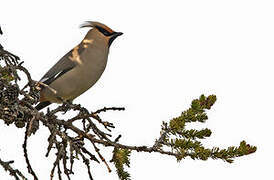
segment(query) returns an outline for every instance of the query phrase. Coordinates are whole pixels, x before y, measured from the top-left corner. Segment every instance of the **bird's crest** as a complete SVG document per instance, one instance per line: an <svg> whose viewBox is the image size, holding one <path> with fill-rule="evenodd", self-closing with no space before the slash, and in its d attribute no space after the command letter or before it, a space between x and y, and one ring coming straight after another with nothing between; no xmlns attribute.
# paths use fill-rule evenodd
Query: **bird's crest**
<svg viewBox="0 0 274 180"><path fill-rule="evenodd" d="M99 29L101 28L107 31L111 34L115 32L110 28L104 24L100 23L101 22L91 21L87 21L80 25L80 28L89 27L91 27Z"/></svg>

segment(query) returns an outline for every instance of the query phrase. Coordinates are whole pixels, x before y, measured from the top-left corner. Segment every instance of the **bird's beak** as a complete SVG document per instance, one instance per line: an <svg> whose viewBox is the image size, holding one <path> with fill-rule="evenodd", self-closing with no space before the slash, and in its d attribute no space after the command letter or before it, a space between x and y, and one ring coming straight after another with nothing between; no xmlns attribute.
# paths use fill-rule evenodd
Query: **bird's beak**
<svg viewBox="0 0 274 180"><path fill-rule="evenodd" d="M123 35L123 33L121 32L115 32L114 35L116 37Z"/></svg>
<svg viewBox="0 0 274 180"><path fill-rule="evenodd" d="M120 32L114 32L110 39L109 40L109 44L108 44L109 46L109 48L112 43L117 37L122 35L124 33Z"/></svg>

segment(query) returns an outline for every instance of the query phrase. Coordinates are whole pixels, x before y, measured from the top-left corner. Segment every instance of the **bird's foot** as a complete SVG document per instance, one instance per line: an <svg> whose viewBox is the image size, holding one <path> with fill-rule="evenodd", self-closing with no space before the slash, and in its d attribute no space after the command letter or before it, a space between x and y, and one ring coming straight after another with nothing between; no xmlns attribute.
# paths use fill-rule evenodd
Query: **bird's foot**
<svg viewBox="0 0 274 180"><path fill-rule="evenodd" d="M64 100L64 99L60 97L56 97L63 103L62 106L63 113L64 115L67 111L71 109L72 105L72 101L70 100Z"/></svg>

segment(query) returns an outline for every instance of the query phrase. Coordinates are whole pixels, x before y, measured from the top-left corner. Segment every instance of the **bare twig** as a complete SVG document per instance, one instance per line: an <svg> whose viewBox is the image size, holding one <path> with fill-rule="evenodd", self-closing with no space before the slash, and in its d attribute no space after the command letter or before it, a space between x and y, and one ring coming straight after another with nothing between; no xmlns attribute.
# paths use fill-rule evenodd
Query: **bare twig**
<svg viewBox="0 0 274 180"><path fill-rule="evenodd" d="M91 180L93 180L90 169L90 163L88 159L81 153L82 154L80 154L82 158L84 163L87 167L89 178Z"/></svg>
<svg viewBox="0 0 274 180"><path fill-rule="evenodd" d="M56 143L57 148L58 150L55 162L54 161L53 167L51 171L50 176L51 180L53 179L56 166L57 166L58 170L58 176L60 180L61 173L59 165L59 163L62 157L63 153L63 149L64 149L63 145L58 145L58 143Z"/></svg>
<svg viewBox="0 0 274 180"><path fill-rule="evenodd" d="M94 142L92 142L94 148L100 158L103 163L104 161L104 163L106 166L109 172L111 172L111 170L108 164L103 156L101 155L99 147L98 149Z"/></svg>
<svg viewBox="0 0 274 180"><path fill-rule="evenodd" d="M102 112L105 112L110 110L115 111L123 111L126 109L123 107L105 107L103 108L98 110L92 113L93 114L98 114Z"/></svg>
<svg viewBox="0 0 274 180"><path fill-rule="evenodd" d="M9 172L11 176L13 176L16 180L20 180L19 176L20 177L21 177L22 180L27 180L27 178L17 169L12 168L10 165L11 164L15 162L13 161L8 161L6 162L1 159L0 160L0 164L5 170Z"/></svg>
<svg viewBox="0 0 274 180"><path fill-rule="evenodd" d="M24 155L27 166L28 172L33 176L35 180L39 180L38 179L35 172L34 172L32 168L28 157L27 148L28 131L29 127L29 123L28 121L26 128L24 140L23 146L22 146L24 151Z"/></svg>

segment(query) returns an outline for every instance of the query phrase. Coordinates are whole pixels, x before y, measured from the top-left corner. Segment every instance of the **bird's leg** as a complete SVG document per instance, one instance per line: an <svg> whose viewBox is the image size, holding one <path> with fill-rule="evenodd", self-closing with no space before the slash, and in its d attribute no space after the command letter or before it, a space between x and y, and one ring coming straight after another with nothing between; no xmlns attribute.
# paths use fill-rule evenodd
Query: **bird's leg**
<svg viewBox="0 0 274 180"><path fill-rule="evenodd" d="M72 100L65 100L61 97L57 97L57 99L59 99L62 103L63 101L62 109L63 107L64 113L62 114L65 114L70 108L72 104Z"/></svg>
<svg viewBox="0 0 274 180"><path fill-rule="evenodd" d="M72 103L72 100L67 100L63 102L69 107L71 107Z"/></svg>

